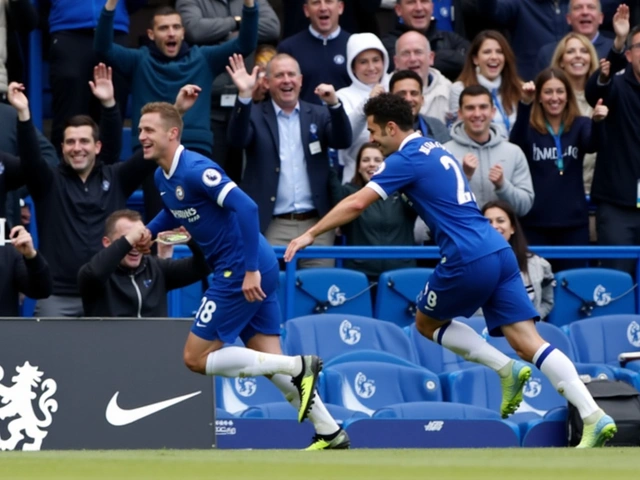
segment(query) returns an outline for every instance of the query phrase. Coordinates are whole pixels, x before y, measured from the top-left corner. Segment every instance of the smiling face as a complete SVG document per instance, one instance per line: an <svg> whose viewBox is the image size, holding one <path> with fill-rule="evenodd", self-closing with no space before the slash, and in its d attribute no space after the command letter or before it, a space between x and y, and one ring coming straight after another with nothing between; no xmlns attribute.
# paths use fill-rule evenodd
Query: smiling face
<svg viewBox="0 0 640 480"><path fill-rule="evenodd" d="M132 228L136 227L143 226L143 222L139 221L133 221L125 217L116 220L112 234L108 237L103 237L102 243L105 248L107 247L117 240L131 231ZM142 258L142 254L133 247L125 256L120 263L121 266L128 269L135 269L140 265Z"/></svg>
<svg viewBox="0 0 640 480"><path fill-rule="evenodd" d="M167 154L172 140L174 140L177 133L177 129L167 129L167 126L161 117L159 113L154 112L142 115L139 125L139 140L143 150L143 155L146 160L158 160L164 158Z"/></svg>
<svg viewBox="0 0 640 480"><path fill-rule="evenodd" d="M418 32L411 31L403 34L396 42L396 53L394 57L394 62L397 70L410 70L415 71L426 83L429 73L429 67L434 63L434 54L430 50L426 37Z"/></svg>
<svg viewBox="0 0 640 480"><path fill-rule="evenodd" d="M551 78L545 82L542 86L539 97L539 101L547 118L557 117L562 115L567 105L567 90L565 84L560 80L556 78Z"/></svg>
<svg viewBox="0 0 640 480"><path fill-rule="evenodd" d="M484 212L484 216L490 221L491 226L497 230L502 236L508 242L514 233L514 229L512 225L508 215L505 211L498 207L491 207Z"/></svg>
<svg viewBox="0 0 640 480"><path fill-rule="evenodd" d="M628 61L632 66L633 71L637 80L640 82L640 32L633 34L631 39L630 44L625 53L626 57Z"/></svg>
<svg viewBox="0 0 640 480"><path fill-rule="evenodd" d="M591 67L591 56L588 47L583 44L578 38L571 38L567 41L564 53L561 58L560 63L560 67L569 75L573 77L584 78L588 75Z"/></svg>
<svg viewBox="0 0 640 480"><path fill-rule="evenodd" d="M598 32L599 27L603 21L603 17L598 0L572 0L567 15L567 22L571 27L574 32L582 34L592 40Z"/></svg>
<svg viewBox="0 0 640 480"><path fill-rule="evenodd" d="M380 82L384 72L384 66L382 53L376 49L368 49L358 54L353 62L353 72L358 80L367 85L374 85Z"/></svg>
<svg viewBox="0 0 640 480"><path fill-rule="evenodd" d="M491 99L487 94L473 96L469 95L465 95L462 99L462 104L459 110L459 117L463 122L464 128L471 139L479 139L482 137L486 137L489 132L491 123L495 112L495 108L492 104ZM486 139L482 138L483 142Z"/></svg>
<svg viewBox="0 0 640 480"><path fill-rule="evenodd" d="M184 38L184 30L180 15L176 14L160 15L154 17L153 22L153 29L147 29L148 37L152 40L160 51L166 56L172 58L177 57Z"/></svg>
<svg viewBox="0 0 640 480"><path fill-rule="evenodd" d="M310 21L312 28L324 36L327 36L334 32L339 27L339 16L343 13L344 5L342 1L334 0L307 0L303 6L305 15Z"/></svg>
<svg viewBox="0 0 640 480"><path fill-rule="evenodd" d="M417 30L422 32L426 31L429 27L433 13L434 5L432 0L401 0L395 5L395 9L397 16L402 18L404 24L411 29Z"/></svg>
<svg viewBox="0 0 640 480"><path fill-rule="evenodd" d="M297 62L292 58L284 56L282 57L276 57L270 62L266 79L271 97L278 106L284 110L293 109L298 102L302 81L302 76Z"/></svg>
<svg viewBox="0 0 640 480"><path fill-rule="evenodd" d="M500 76L504 68L505 58L502 48L498 42L498 41L489 38L483 41L477 53L473 58L473 62L479 69L481 74L490 80L494 80Z"/></svg>
<svg viewBox="0 0 640 480"><path fill-rule="evenodd" d="M413 117L417 117L424 102L424 98L418 82L415 79L408 78L399 80L394 83L392 93L405 99L411 106Z"/></svg>
<svg viewBox="0 0 640 480"><path fill-rule="evenodd" d="M362 177L365 183L369 181L378 167L383 161L383 156L381 151L376 148L369 147L364 149L361 154L359 159L357 171Z"/></svg>
<svg viewBox="0 0 640 480"><path fill-rule="evenodd" d="M83 126L67 127L64 131L64 136L62 146L62 153L64 161L71 166L74 171L79 175L83 176L88 174L94 168L96 157L100 152L101 148L101 142L94 139L92 126L84 125Z"/></svg>

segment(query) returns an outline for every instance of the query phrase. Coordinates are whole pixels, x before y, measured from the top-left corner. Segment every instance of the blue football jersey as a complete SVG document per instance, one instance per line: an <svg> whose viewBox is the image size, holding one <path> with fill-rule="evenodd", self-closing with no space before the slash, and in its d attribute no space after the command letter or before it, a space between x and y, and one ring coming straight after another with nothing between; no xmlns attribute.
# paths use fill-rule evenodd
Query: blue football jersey
<svg viewBox="0 0 640 480"><path fill-rule="evenodd" d="M208 263L213 272L227 276L231 273L245 275L245 259L243 239L239 225L240 215L229 208L224 208L226 197L237 185L229 179L221 167L210 159L192 151L182 149L167 175L160 167L155 171L155 182L167 212L175 219L176 223L185 227L204 252ZM258 269L263 272L278 265L273 249L262 235L257 231L260 237L258 247Z"/></svg>
<svg viewBox="0 0 640 480"><path fill-rule="evenodd" d="M366 187L374 189L384 200L395 191L400 191L407 196L420 216L429 228L432 236L439 247L443 263L450 265L461 265L510 246L480 212L462 169L452 154L436 141L423 137L416 133L407 138L399 150L385 159Z"/></svg>

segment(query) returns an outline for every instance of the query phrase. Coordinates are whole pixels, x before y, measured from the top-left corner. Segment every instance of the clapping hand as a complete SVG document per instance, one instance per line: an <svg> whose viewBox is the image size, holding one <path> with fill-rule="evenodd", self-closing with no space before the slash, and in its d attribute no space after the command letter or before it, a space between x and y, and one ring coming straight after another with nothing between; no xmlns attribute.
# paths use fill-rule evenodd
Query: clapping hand
<svg viewBox="0 0 640 480"><path fill-rule="evenodd" d="M104 63L100 63L94 67L93 74L94 81L89 81L89 83L92 93L101 103L104 107L111 108L116 104L114 92L114 88L112 80L112 67L107 67Z"/></svg>
<svg viewBox="0 0 640 480"><path fill-rule="evenodd" d="M256 83L259 67L255 66L250 74L247 72L242 55L235 54L229 58L229 65L225 68L238 89L240 98L251 98L253 89Z"/></svg>
<svg viewBox="0 0 640 480"><path fill-rule="evenodd" d="M477 156L471 153L466 153L462 159L462 164L464 173L468 180L470 180L475 172L479 164L479 160L478 160Z"/></svg>
<svg viewBox="0 0 640 480"><path fill-rule="evenodd" d="M603 120L607 117L609 110L607 106L603 104L603 100L601 97L596 104L593 111L592 115L592 119L595 123Z"/></svg>
<svg viewBox="0 0 640 480"><path fill-rule="evenodd" d="M176 98L174 105L182 115L192 107L195 103L202 89L197 85L187 84L181 88Z"/></svg>

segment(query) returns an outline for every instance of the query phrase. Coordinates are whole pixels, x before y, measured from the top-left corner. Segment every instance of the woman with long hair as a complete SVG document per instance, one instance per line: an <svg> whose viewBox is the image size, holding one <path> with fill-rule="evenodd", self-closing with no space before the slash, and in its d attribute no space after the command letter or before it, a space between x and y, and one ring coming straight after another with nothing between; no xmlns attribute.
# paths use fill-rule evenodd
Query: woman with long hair
<svg viewBox="0 0 640 480"><path fill-rule="evenodd" d="M482 208L483 215L489 220L491 224L510 244L516 257L527 292L541 318L544 319L554 306L554 291L555 281L551 266L547 260L533 253L529 250L525 236L514 210L508 202L501 200L494 200L486 203Z"/></svg>
<svg viewBox="0 0 640 480"><path fill-rule="evenodd" d="M518 116L509 140L522 148L528 160L535 194L534 204L528 214L521 219L526 236L531 245L585 245L589 244L588 211L582 179L584 154L597 151L602 133L602 120L607 116L608 110L599 100L591 119L580 115L572 86L563 70L556 68L548 68L539 73L535 81L524 84L522 88L522 99L518 107ZM553 262L556 271L566 268L575 268L585 265L581 261Z"/></svg>
<svg viewBox="0 0 640 480"><path fill-rule="evenodd" d="M452 85L449 103L449 110L454 118L459 107L458 103L460 94L464 88L473 85L482 85L491 92L496 110L493 120L503 136L508 137L516 119L517 105L520 99L522 82L517 73L517 65L514 53L505 37L499 32L492 30L486 30L479 33L474 39L467 53L463 69L457 81Z"/></svg>
<svg viewBox="0 0 640 480"><path fill-rule="evenodd" d="M383 201L375 202L356 219L340 228L346 236L346 244L352 246L414 246L413 228L417 213L400 194L396 193ZM341 184L336 175L332 173L331 184L332 198L335 203L363 188L383 161L383 155L376 144L367 142L361 145L356 155L356 170L349 183ZM388 270L400 268L415 267L417 262L413 259L354 259L344 261L344 267L361 271L367 275L370 281L376 281L381 273Z"/></svg>
<svg viewBox="0 0 640 480"><path fill-rule="evenodd" d="M598 59L597 52L588 38L578 33L572 32L561 39L554 52L550 66L558 68L563 70L572 86L580 114L586 117L591 117L593 109L586 100L584 92L587 80L598 68ZM596 154L587 154L584 159L583 170L583 178L585 193L589 193L595 168Z"/></svg>

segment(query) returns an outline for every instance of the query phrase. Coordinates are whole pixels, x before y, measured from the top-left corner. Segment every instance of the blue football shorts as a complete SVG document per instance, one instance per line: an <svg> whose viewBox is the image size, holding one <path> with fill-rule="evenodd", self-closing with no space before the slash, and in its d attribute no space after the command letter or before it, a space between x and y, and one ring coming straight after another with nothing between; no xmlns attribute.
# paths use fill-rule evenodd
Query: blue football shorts
<svg viewBox="0 0 640 480"><path fill-rule="evenodd" d="M424 289L418 296L418 307L423 314L438 320L448 320L458 317L471 317L481 307L491 336L502 336L501 326L511 324L530 319L539 320L539 316L526 291L516 258L511 248L505 248L462 266L451 267L444 264L439 264L429 279Z"/></svg>
<svg viewBox="0 0 640 480"><path fill-rule="evenodd" d="M279 278L279 269L277 264L267 272L261 272L261 287L267 296L263 301L249 302L245 299L242 289L243 275L232 276L228 277L222 276L214 277L212 286L206 291L190 331L202 339L212 341L217 339L227 343L234 343L238 336L245 343L258 333L269 335L280 335L282 316L277 294Z"/></svg>

